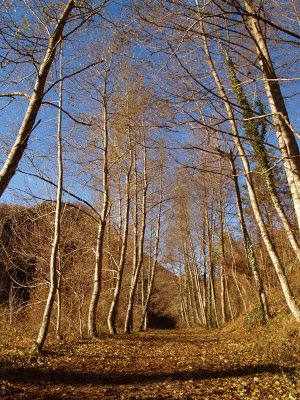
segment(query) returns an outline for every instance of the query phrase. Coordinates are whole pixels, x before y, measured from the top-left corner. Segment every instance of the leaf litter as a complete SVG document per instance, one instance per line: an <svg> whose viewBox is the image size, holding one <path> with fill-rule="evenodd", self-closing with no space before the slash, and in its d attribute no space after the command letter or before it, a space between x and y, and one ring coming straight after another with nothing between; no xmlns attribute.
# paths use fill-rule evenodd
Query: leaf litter
<svg viewBox="0 0 300 400"><path fill-rule="evenodd" d="M80 340L71 342L66 345L50 344L51 351L46 352L43 356L32 358L24 351L2 351L0 367L0 400L63 399L122 399L182 399L207 400L231 399L296 400L300 399L300 369L295 356L292 360L280 351L265 351L252 340L250 335L245 336L220 333L216 331L153 331L141 334L104 336L94 340Z"/></svg>

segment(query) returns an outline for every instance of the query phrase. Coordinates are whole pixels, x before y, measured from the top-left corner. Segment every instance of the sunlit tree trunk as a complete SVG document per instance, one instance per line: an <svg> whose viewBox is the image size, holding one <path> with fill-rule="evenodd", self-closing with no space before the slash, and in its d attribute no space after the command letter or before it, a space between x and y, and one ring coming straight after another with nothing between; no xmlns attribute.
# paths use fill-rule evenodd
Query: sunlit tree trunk
<svg viewBox="0 0 300 400"><path fill-rule="evenodd" d="M158 255L160 240L161 213L162 209L163 191L163 170L161 165L160 170L160 178L158 207L156 227L155 238L154 252L153 257L150 261L150 269L148 278L147 291L145 302L141 319L139 330L143 331L147 329L147 325L148 319L147 317L152 293L157 266ZM183 307L182 303L180 307Z"/></svg>
<svg viewBox="0 0 300 400"><path fill-rule="evenodd" d="M126 174L125 189L126 195L124 216L123 231L121 249L116 278L115 289L114 287L113 297L110 308L107 320L108 327L111 334L117 334L116 324L117 314L119 303L120 294L125 265L127 248L128 240L129 218L130 204L130 189L131 173L133 162L133 153L130 135L130 131L128 132L129 150L129 157L130 155L129 165Z"/></svg>
<svg viewBox="0 0 300 400"><path fill-rule="evenodd" d="M235 145L239 152L244 169L245 175L251 206L263 240L273 264L277 274L284 296L291 313L296 321L300 322L300 310L294 298L282 264L267 230L261 213L259 207L251 175L251 171L247 157L238 134L238 130L236 125L233 111L231 105L213 62L208 46L206 37L204 32L203 21L199 19L206 57L220 94L225 104L227 114L234 138Z"/></svg>
<svg viewBox="0 0 300 400"><path fill-rule="evenodd" d="M101 289L101 280L103 257L103 246L109 208L109 187L108 178L109 180L108 171L108 138L109 134L108 129L107 93L108 75L110 71L106 71L104 77L103 85L102 103L103 111L102 109L103 125L103 149L102 184L103 188L102 189L103 197L102 202L102 209L98 226L96 249L96 254L94 275L93 290L88 313L88 335L95 338L98 334L96 324L97 320L97 309L99 301Z"/></svg>
<svg viewBox="0 0 300 400"><path fill-rule="evenodd" d="M33 91L23 120L16 139L12 147L0 172L0 196L2 195L8 185L16 170L26 148L31 134L35 127L36 118L40 108L43 99L45 86L51 66L55 57L57 47L61 41L64 29L74 7L76 2L73 0L69 0L65 6L63 11L59 18L53 33L49 39L46 52L42 62L37 72L37 75Z"/></svg>
<svg viewBox="0 0 300 400"><path fill-rule="evenodd" d="M225 277L225 285L226 295L228 303L228 306L232 321L233 320L235 320L235 316L231 299L229 291L228 278L228 274L226 274Z"/></svg>
<svg viewBox="0 0 300 400"><path fill-rule="evenodd" d="M292 129L280 86L271 58L264 34L259 21L256 15L256 11L253 3L249 0L243 0L244 7L249 14L242 17L246 27L252 38L256 47L257 53L262 70L264 81L265 89L272 114L275 129L278 141L283 158L283 162L287 178L291 191L292 198L294 203L294 207L300 230L300 159L299 148Z"/></svg>
<svg viewBox="0 0 300 400"><path fill-rule="evenodd" d="M225 271L226 268L225 263L225 259L224 236L224 232L223 209L223 202L222 183L221 174L222 168L221 157L219 160L219 183L218 181L219 187L219 215L220 249L220 289L221 311L221 322L223 325L227 322L226 305L226 291L225 284L226 286L225 276L226 272Z"/></svg>
<svg viewBox="0 0 300 400"><path fill-rule="evenodd" d="M206 325L208 324L207 317L207 296L208 298L207 289L207 243L206 236L207 238L206 220L206 216L204 215L202 219L203 228L202 231L202 244L200 241L200 246L202 255L203 263L203 278L202 276L203 284L203 299L204 309L205 313Z"/></svg>
<svg viewBox="0 0 300 400"><path fill-rule="evenodd" d="M233 157L233 154L229 154L229 159L232 171L232 176L233 178L236 196L236 201L239 220L243 236L245 250L250 269L253 277L259 298L262 315L265 320L269 319L270 315L268 303L267 298L264 287L260 274L257 259L254 250L253 245L248 232L245 221L243 212L241 196L238 181L236 169Z"/></svg>
<svg viewBox="0 0 300 400"><path fill-rule="evenodd" d="M62 261L61 256L59 250L58 252L58 258L57 279L57 298L56 303L57 307L56 322L56 338L60 341L63 337L61 332L62 312L62 295L61 297L62 291Z"/></svg>
<svg viewBox="0 0 300 400"><path fill-rule="evenodd" d="M54 236L51 249L50 266L50 287L38 336L32 347L31 352L34 353L40 353L42 350L47 336L51 319L51 315L54 303L58 285L57 274L57 267L58 255L61 231L61 215L62 199L63 177L62 141L61 135L62 127L62 114L63 90L63 81L61 80L59 88L59 107L57 127L57 155L58 177L55 212L54 231ZM60 56L60 78L62 79L63 74L62 70L63 56L63 49L61 45Z"/></svg>
<svg viewBox="0 0 300 400"><path fill-rule="evenodd" d="M140 232L139 241L137 245L137 262L133 266L132 276L130 289L129 294L128 304L125 322L124 329L124 333L130 333L133 328L133 311L134 301L138 280L141 269L143 263L144 255L144 244L146 224L147 212L147 208L146 204L148 184L147 171L147 152L145 130L143 133L143 183L142 200L141 221L141 225ZM136 219L135 224L135 229L137 232L138 225Z"/></svg>

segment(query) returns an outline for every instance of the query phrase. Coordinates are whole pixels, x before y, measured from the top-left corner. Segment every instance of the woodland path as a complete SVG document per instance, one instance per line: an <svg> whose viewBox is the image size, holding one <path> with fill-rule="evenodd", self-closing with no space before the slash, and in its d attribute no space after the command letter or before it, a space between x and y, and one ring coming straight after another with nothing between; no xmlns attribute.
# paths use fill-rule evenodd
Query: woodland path
<svg viewBox="0 0 300 400"><path fill-rule="evenodd" d="M112 337L108 336L95 340L81 340L56 348L42 357L29 361L28 356L19 350L13 357L8 353L2 352L0 367L0 400L35 399L92 399L205 399L282 399L295 400L300 399L300 382L297 364L291 361L282 350L276 352L266 351L263 346L251 341L251 334L247 338L229 333L184 331L157 331L143 334L123 335Z"/></svg>

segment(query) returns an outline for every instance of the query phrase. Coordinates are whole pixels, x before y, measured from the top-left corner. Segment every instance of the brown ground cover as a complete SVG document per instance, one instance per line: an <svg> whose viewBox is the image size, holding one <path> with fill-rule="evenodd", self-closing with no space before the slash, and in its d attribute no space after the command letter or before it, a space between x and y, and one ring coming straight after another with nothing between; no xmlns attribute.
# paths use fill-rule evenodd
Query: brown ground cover
<svg viewBox="0 0 300 400"><path fill-rule="evenodd" d="M251 332L245 335L214 331L158 331L140 334L112 336L104 336L96 340L79 340L66 344L52 345L43 356L33 359L29 359L29 354L19 349L14 351L2 349L0 369L0 400L35 399L125 399L227 399L284 399L293 400L300 399L300 382L298 370L298 357L293 346L293 337L279 343L269 342L262 337L260 341L252 339Z"/></svg>

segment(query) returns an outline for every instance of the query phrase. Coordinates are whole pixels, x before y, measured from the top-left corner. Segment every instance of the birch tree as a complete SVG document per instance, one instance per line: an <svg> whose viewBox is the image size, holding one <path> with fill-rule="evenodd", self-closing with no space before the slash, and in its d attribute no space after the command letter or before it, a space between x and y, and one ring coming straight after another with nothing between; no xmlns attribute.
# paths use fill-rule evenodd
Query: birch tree
<svg viewBox="0 0 300 400"><path fill-rule="evenodd" d="M96 337L98 333L97 330L97 310L101 289L101 283L103 264L103 251L105 231L109 210L109 154L108 156L109 147L108 102L107 91L107 87L109 83L110 67L108 66L102 71L103 87L101 98L102 114L102 127L101 131L102 141L102 209L99 219L95 255L95 264L93 286L93 290L88 313L88 334L92 337Z"/></svg>
<svg viewBox="0 0 300 400"><path fill-rule="evenodd" d="M130 333L133 328L133 312L134 300L140 273L143 264L144 254L144 247L146 223L147 211L147 206L146 202L147 198L148 183L147 168L147 157L146 136L145 129L142 125L143 133L143 183L142 196L141 203L142 201L141 214L141 223L139 237L138 239L138 222L137 197L137 181L136 183L136 189L134 220L134 252L133 265L130 288L129 292L128 303L125 321L124 330L125 333ZM137 180L136 159L136 155L134 159L135 169L135 175Z"/></svg>
<svg viewBox="0 0 300 400"><path fill-rule="evenodd" d="M148 319L148 315L151 297L153 289L157 266L158 260L158 255L160 242L161 226L162 203L163 201L163 168L164 167L160 166L160 174L159 191L158 206L156 226L155 230L154 247L153 256L150 251L148 278L146 290L146 296L145 301L143 307L141 319L139 329L139 331L144 331L147 329Z"/></svg>
<svg viewBox="0 0 300 400"><path fill-rule="evenodd" d="M115 282L115 286L113 290L113 297L111 303L107 320L108 327L111 334L116 334L117 332L116 323L122 282L124 273L124 269L126 260L127 249L128 243L129 219L129 215L131 199L131 177L133 161L133 152L130 134L130 131L128 131L128 145L129 159L125 174L125 195L124 214L119 216L121 217L120 225L122 228L121 236L120 238L121 242L120 257L117 266Z"/></svg>
<svg viewBox="0 0 300 400"><path fill-rule="evenodd" d="M63 62L63 51L61 46L60 55L60 76L59 99L59 108L57 126L57 156L58 176L55 211L54 234L51 251L50 266L50 287L40 328L38 335L32 347L31 352L34 353L40 353L43 348L48 332L53 306L57 292L58 285L57 270L61 229L61 218L62 198L63 176L62 142L62 114L63 90L63 72L62 68Z"/></svg>
<svg viewBox="0 0 300 400"><path fill-rule="evenodd" d="M208 45L202 21L199 21L200 29L208 64L209 65L221 98L223 99L234 138L235 145L239 152L243 164L248 191L251 204L261 235L269 254L277 274L284 296L291 313L296 321L300 322L300 310L293 296L290 285L287 279L283 266L269 235L260 211L253 183L251 176L251 172L248 159L239 136L235 119L231 104L228 98L223 85L215 67Z"/></svg>
<svg viewBox="0 0 300 400"><path fill-rule="evenodd" d="M12 15L19 5L13 2L6 11L1 14L1 31L0 38L5 55L3 59L3 74L7 71L7 77L3 77L6 87L13 87L12 91L0 93L0 97L9 99L22 98L27 101L26 110L14 142L9 151L0 172L0 196L2 195L15 173L27 147L30 137L41 121L36 119L43 103L54 106L51 102L45 100L46 95L59 84L59 80L54 82L49 82L54 61L56 57L58 47L63 39L67 44L67 39L78 31L81 27L104 7L108 0L101 1L99 5L91 6L86 1L78 2L70 0L63 3L49 3L45 7L37 8L35 2L26 2L22 9L27 11L23 19L17 19L18 14ZM81 72L98 63L98 60L83 67L79 66L76 71L63 78L64 80ZM21 90L15 90L18 84L21 88L24 81L29 82L28 86L33 88L31 93ZM22 70L21 66L24 70L20 79L15 75Z"/></svg>
<svg viewBox="0 0 300 400"><path fill-rule="evenodd" d="M265 89L272 115L275 130L278 142L283 158L283 163L290 188L298 223L300 230L300 158L299 149L293 128L290 122L288 113L282 93L279 81L277 77L264 32L259 18L261 11L260 7L257 7L253 1L243 0L242 5L246 12L241 15L244 24L255 46L259 60L264 81ZM240 14L241 9L238 1L234 1L233 5Z"/></svg>

